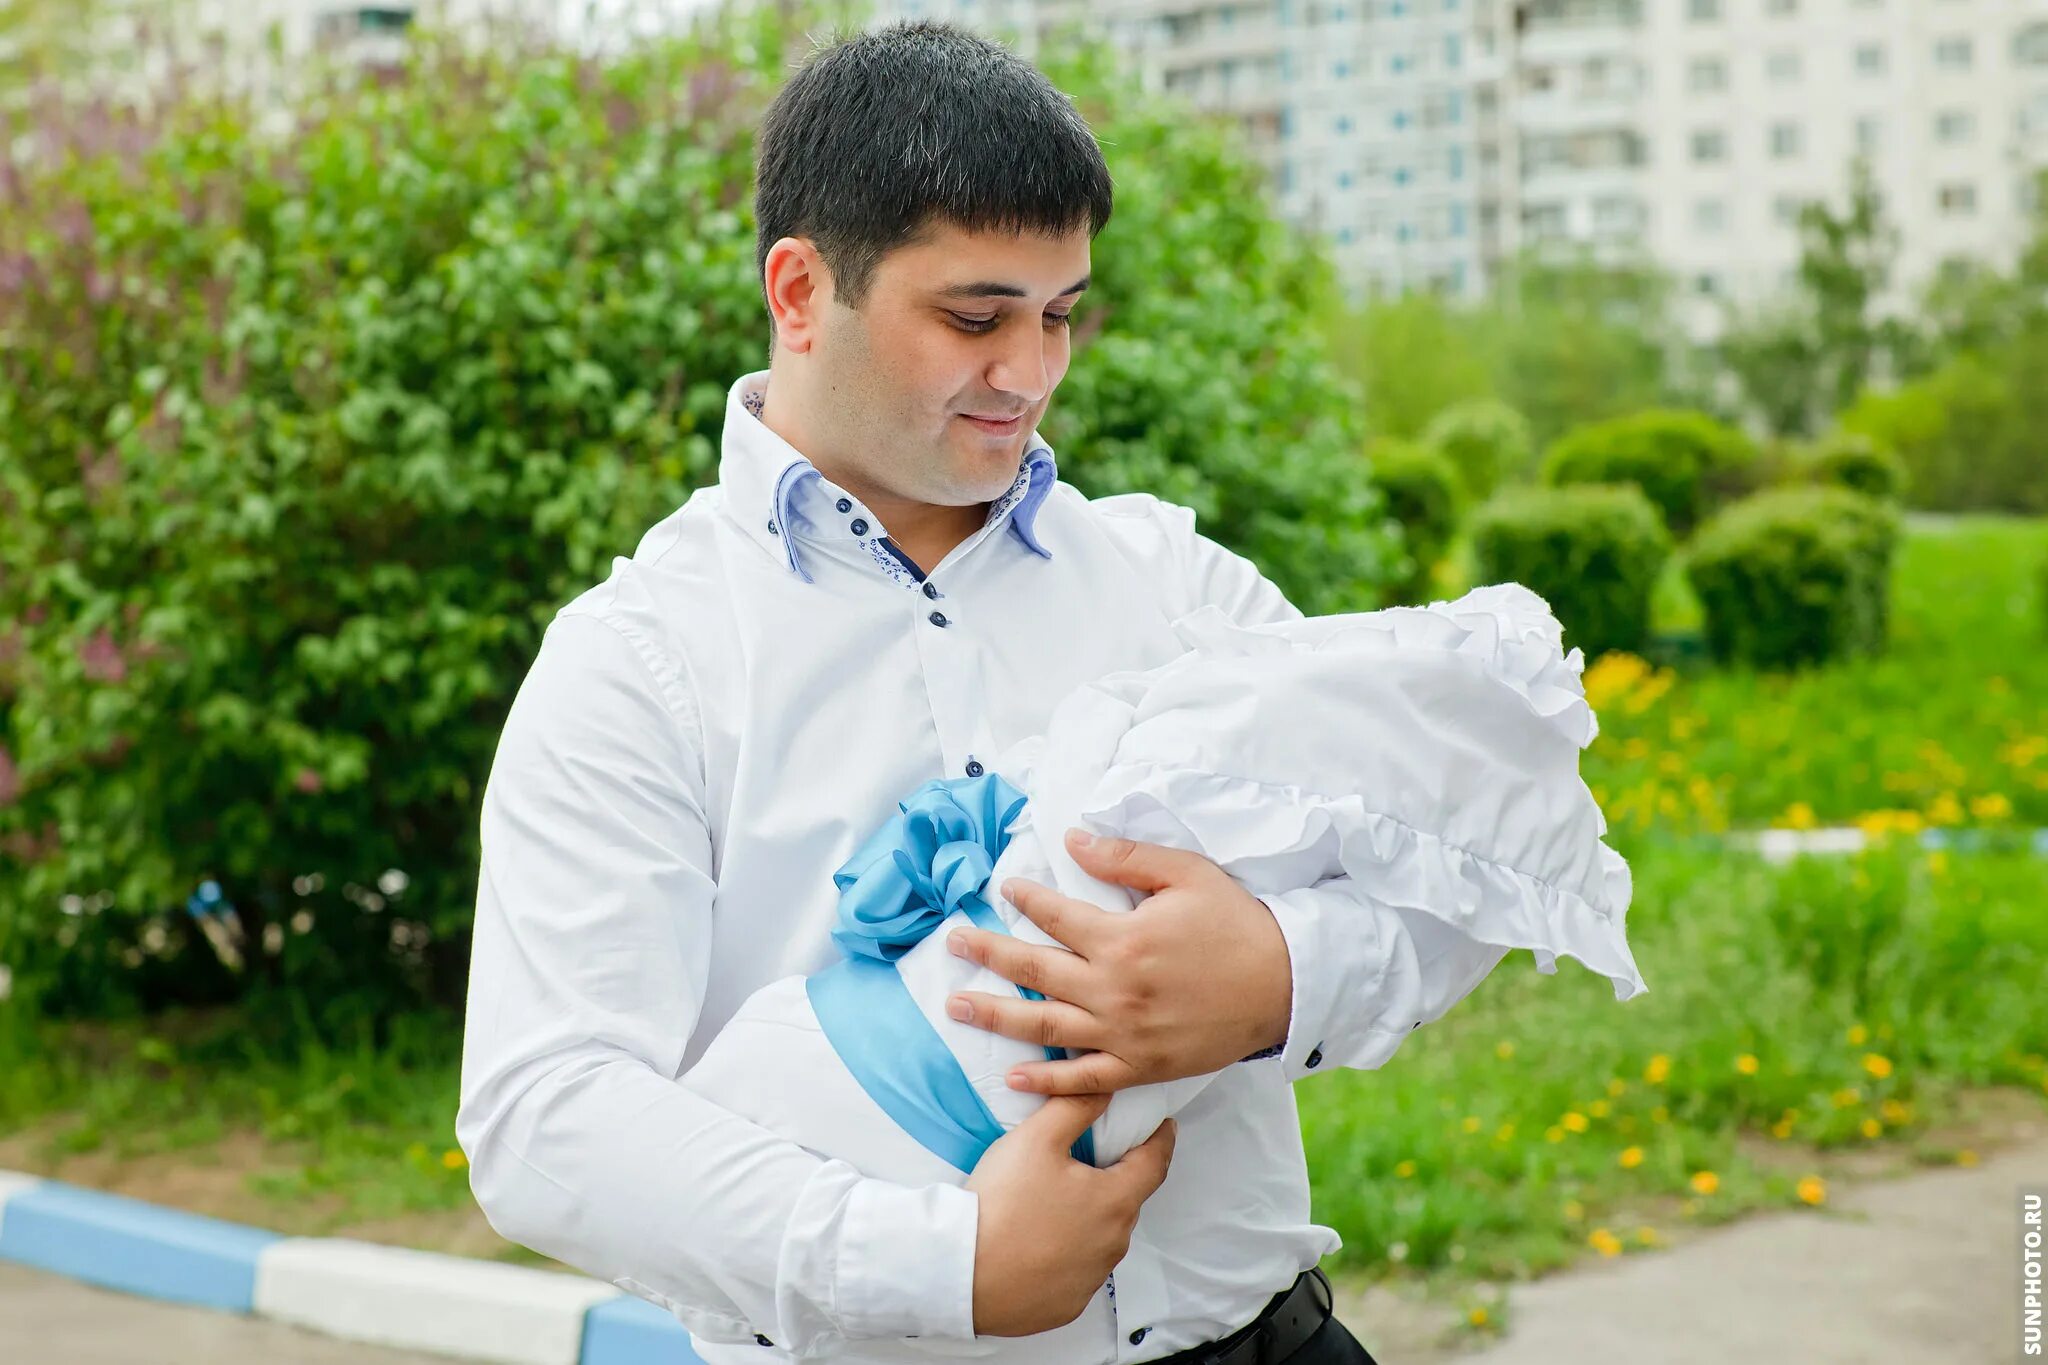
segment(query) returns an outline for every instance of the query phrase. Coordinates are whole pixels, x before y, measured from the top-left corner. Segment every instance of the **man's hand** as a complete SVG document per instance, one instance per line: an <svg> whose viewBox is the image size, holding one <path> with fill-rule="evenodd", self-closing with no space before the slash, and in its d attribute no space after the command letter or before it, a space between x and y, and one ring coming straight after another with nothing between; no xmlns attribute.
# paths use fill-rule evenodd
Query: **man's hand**
<svg viewBox="0 0 2048 1365"><path fill-rule="evenodd" d="M1214 1072L1264 1047L1284 1043L1292 1007L1292 981L1287 944L1270 910L1212 861L1192 852L1120 838L1080 842L1081 831L1068 831L1067 848L1089 874L1149 893L1130 913L1114 913L1025 879L1012 878L999 889L1026 917L1071 952L967 926L947 935L952 951L1048 998L1042 1002L978 992L959 992L948 1000L954 1017L1010 1038L1090 1053L1062 1061L1025 1064L1009 1072L1012 1088L1056 1095L1090 1094Z"/></svg>
<svg viewBox="0 0 2048 1365"><path fill-rule="evenodd" d="M1068 1148L1109 1105L1108 1096L1056 1096L986 1149L965 1185L978 1199L975 1269L973 1279L973 1327L976 1335L1021 1336L1051 1330L1076 1320L1125 1254L1142 1205L1165 1179L1177 1136L1172 1118L1113 1165L1099 1170L1073 1159Z"/></svg>

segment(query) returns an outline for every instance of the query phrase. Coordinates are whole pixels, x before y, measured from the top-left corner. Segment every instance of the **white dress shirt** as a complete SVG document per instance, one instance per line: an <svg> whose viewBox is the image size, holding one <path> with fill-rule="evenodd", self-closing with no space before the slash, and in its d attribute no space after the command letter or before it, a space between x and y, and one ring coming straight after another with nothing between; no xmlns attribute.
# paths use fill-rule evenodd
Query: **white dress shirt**
<svg viewBox="0 0 2048 1365"><path fill-rule="evenodd" d="M1319 1068L1381 1066L1415 1026L1438 1017L1489 971L1502 953L1426 914L1380 904L1343 879L1267 898L1291 955L1292 1013L1283 1051L1228 1067L1183 1111L1169 1177L1145 1205L1128 1254L1075 1322L1027 1339L972 1334L977 1196L953 1184L896 1185L810 1151L678 1084L747 995L776 978L808 975L835 960L833 872L912 788L936 776L979 775L988 759L1047 725L1049 708L1078 685L1119 669L1148 669L1184 651L1170 623L1205 603L1245 626L1302 617L1250 562L1196 532L1192 511L1141 492L1091 499L1057 479L1052 451L1034 431L1016 482L979 529L924 576L887 541L879 518L757 419L765 370L732 385L717 484L700 489L552 621L508 715L482 802L482 855L457 1128L477 1201L500 1234L673 1310L710 1365L831 1355L861 1363L978 1355L1002 1362L1140 1362L1229 1334L1342 1240L1313 1221L1292 1082Z"/></svg>

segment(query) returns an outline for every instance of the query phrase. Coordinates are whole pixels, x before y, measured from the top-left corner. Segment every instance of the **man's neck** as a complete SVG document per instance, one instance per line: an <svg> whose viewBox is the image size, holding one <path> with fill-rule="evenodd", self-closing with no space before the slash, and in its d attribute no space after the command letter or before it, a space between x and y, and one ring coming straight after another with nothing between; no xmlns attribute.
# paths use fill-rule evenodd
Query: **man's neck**
<svg viewBox="0 0 2048 1365"><path fill-rule="evenodd" d="M872 485L857 471L841 467L838 462L817 452L801 421L793 420L768 391L758 404L750 402L748 407L764 425L792 447L805 455L826 479L858 497L881 522L891 543L926 574L985 523L992 503L986 501L963 506L933 504L903 498Z"/></svg>

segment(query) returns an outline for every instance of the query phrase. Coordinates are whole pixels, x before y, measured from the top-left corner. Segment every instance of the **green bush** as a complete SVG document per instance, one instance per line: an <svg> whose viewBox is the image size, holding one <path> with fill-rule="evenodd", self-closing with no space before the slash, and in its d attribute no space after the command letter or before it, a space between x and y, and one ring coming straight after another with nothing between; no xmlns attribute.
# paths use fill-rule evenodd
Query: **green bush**
<svg viewBox="0 0 2048 1365"><path fill-rule="evenodd" d="M1684 555L1684 569L1702 605L1707 646L1718 662L1784 669L1883 649L1888 631L1888 593L1899 524L1897 513L1871 497L1840 487L1792 487L1770 490L1730 506L1702 527Z"/></svg>
<svg viewBox="0 0 2048 1365"><path fill-rule="evenodd" d="M1562 436L1545 454L1543 481L1552 485L1633 483L1658 507L1669 530L1680 539L1750 479L1756 449L1741 432L1702 413L1673 409L1654 409L1576 428Z"/></svg>
<svg viewBox="0 0 2048 1365"><path fill-rule="evenodd" d="M717 471L719 425L731 380L765 363L767 328L752 251L752 131L775 86L809 47L817 16L767 7L689 39L648 44L607 59L498 39L483 52L417 32L403 68L365 80L311 72L281 127L236 100L152 91L146 104L57 108L13 141L0 232L0 958L55 1012L279 988L336 1013L461 994L477 863L477 803L506 708L552 614ZM1331 288L1328 263L1263 208L1254 165L1225 133L1156 106L1109 105L1115 74L1102 56L1076 56L1062 82L1094 115L1121 192L1077 333L1078 359L1048 423L1066 477L1092 493L1141 486L1196 507L1208 532L1257 560L1306 611L1373 603L1398 551L1356 466L1360 402L1332 376L1302 306ZM247 930L251 971L221 971L180 908L201 878L215 879Z"/></svg>
<svg viewBox="0 0 2048 1365"><path fill-rule="evenodd" d="M1493 399L1476 399L1453 405L1437 415L1424 431L1422 440L1445 456L1457 472L1468 497L1475 503L1490 498L1503 479L1518 480L1529 476L1535 458L1529 423L1510 406Z"/></svg>
<svg viewBox="0 0 2048 1365"><path fill-rule="evenodd" d="M1866 435L1850 432L1838 432L1821 439L1799 453L1799 470L1808 481L1846 488L1883 501L1900 501L1908 481L1906 467L1897 454Z"/></svg>
<svg viewBox="0 0 2048 1365"><path fill-rule="evenodd" d="M1651 636L1651 594L1674 545L1655 505L1638 488L1628 485L1590 485L1566 488L1529 487L1507 490L1473 514L1471 532L1478 582L1517 581L1544 597L1565 628L1565 647L1581 647L1589 658L1612 649L1644 653Z"/></svg>
<svg viewBox="0 0 2048 1365"><path fill-rule="evenodd" d="M1916 508L1953 511L1979 510L2048 514L2048 381L2048 327L2042 327L1990 355L1961 355L1927 376L1889 392L1866 392L1839 418L1842 431L1865 436L1899 454L1907 474L1907 501Z"/></svg>
<svg viewBox="0 0 2048 1365"><path fill-rule="evenodd" d="M1442 558L1456 530L1460 495L1458 476L1449 461L1435 449L1419 443L1383 437L1368 448L1369 478L1384 498L1388 513L1401 525L1411 567L1394 589L1398 601L1413 603L1429 600L1434 567Z"/></svg>

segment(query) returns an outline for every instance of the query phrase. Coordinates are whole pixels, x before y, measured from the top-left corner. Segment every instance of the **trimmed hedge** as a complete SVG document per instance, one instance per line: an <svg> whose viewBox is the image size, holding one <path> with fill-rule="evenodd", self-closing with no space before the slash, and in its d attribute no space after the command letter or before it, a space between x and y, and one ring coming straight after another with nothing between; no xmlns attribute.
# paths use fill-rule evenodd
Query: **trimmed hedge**
<svg viewBox="0 0 2048 1365"><path fill-rule="evenodd" d="M1412 603L1428 600L1435 566L1442 558L1456 531L1460 498L1458 474L1443 454L1423 444L1384 437L1373 443L1368 452L1370 481L1383 495L1389 514L1401 525L1411 567L1394 589L1400 601Z"/></svg>
<svg viewBox="0 0 2048 1365"><path fill-rule="evenodd" d="M1528 477L1534 463L1534 446L1529 423L1513 407L1494 399L1473 399L1447 407L1429 423L1422 435L1422 442L1443 454L1457 472L1465 494L1474 504L1491 497L1503 480L1518 480Z"/></svg>
<svg viewBox="0 0 2048 1365"><path fill-rule="evenodd" d="M1651 636L1651 602L1656 583L1673 550L1673 541L1655 505L1636 487L1624 484L1518 489L1501 494L1474 514L1471 531L1478 582L1517 581L1544 597L1565 628L1565 647L1581 647L1589 658L1612 649L1644 654Z"/></svg>
<svg viewBox="0 0 2048 1365"><path fill-rule="evenodd" d="M1767 491L1729 507L1700 529L1684 556L1684 569L1703 606L1706 642L1716 661L1765 668L1791 668L1854 655L1881 653L1888 635L1889 587L1900 522L1893 508L1863 494L1840 487L1792 487Z"/></svg>
<svg viewBox="0 0 2048 1365"><path fill-rule="evenodd" d="M1900 502L1907 490L1908 474L1904 461L1894 452L1867 435L1850 432L1838 432L1820 439L1801 453L1799 467L1803 476L1812 482L1846 488L1883 501Z"/></svg>
<svg viewBox="0 0 2048 1365"><path fill-rule="evenodd" d="M1581 484L1635 484L1658 509L1673 536L1687 537L1700 520L1744 488L1757 452L1744 433L1702 413L1672 409L1653 409L1575 428L1559 438L1545 454L1542 481L1554 486Z"/></svg>

